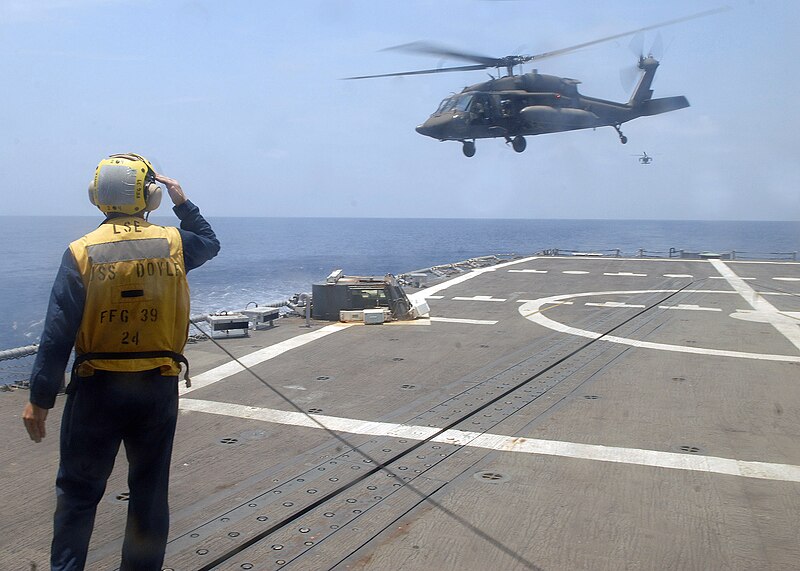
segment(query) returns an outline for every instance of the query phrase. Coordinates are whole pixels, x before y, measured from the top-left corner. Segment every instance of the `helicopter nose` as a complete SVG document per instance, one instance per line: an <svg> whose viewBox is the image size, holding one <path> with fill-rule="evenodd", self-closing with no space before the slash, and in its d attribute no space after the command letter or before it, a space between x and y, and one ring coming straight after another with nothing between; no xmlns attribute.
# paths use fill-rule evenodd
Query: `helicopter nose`
<svg viewBox="0 0 800 571"><path fill-rule="evenodd" d="M426 123L419 125L415 128L416 132L422 135L433 137L433 129Z"/></svg>
<svg viewBox="0 0 800 571"><path fill-rule="evenodd" d="M441 139L446 126L448 122L446 118L438 117L431 117L415 129L419 134L435 138Z"/></svg>

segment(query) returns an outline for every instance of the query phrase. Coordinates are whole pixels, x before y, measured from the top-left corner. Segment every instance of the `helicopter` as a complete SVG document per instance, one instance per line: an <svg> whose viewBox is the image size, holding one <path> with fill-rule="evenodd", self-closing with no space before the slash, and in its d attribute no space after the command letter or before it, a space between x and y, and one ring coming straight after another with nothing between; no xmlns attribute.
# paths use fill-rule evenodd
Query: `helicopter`
<svg viewBox="0 0 800 571"><path fill-rule="evenodd" d="M461 91L445 98L433 114L415 129L419 134L443 141L457 141L462 143L462 152L467 157L475 156L477 139L502 138L519 154L527 148L526 136L610 126L614 128L622 145L628 140L621 130L621 124L636 118L661 114L688 107L689 103L684 95L653 99L651 86L659 62L651 55L639 54L637 67L641 75L638 84L627 102L617 102L581 95L578 90L579 80L542 74L535 70L515 76L514 68L532 61L562 55L604 42L720 12L728 8L719 8L582 43L574 46L534 55L513 55L497 58L469 53L425 42L414 42L385 49L419 53L476 62L469 65L393 73L349 77L343 79L352 80L497 68L498 77L466 87ZM507 75L499 76L503 67Z"/></svg>
<svg viewBox="0 0 800 571"><path fill-rule="evenodd" d="M645 152L643 151L642 155L633 155L638 157L639 162L644 165L648 165L653 161L653 157L649 155Z"/></svg>

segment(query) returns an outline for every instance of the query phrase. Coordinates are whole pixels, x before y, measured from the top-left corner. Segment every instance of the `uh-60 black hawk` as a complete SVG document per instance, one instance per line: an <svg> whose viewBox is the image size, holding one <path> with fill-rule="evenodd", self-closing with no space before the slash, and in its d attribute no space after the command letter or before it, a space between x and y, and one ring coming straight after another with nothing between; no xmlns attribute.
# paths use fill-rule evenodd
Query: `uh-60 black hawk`
<svg viewBox="0 0 800 571"><path fill-rule="evenodd" d="M464 155L471 158L475 153L475 139L503 137L518 153L526 149L525 136L610 126L616 130L621 144L628 142L620 127L623 123L639 117L656 115L688 107L689 103L684 95L654 99L651 85L659 62L651 55L639 54L638 65L641 77L629 101L622 103L582 95L578 91L579 80L542 74L535 70L518 75L513 74L514 67L533 61L561 55L604 42L719 12L722 9L716 9L536 55L514 55L496 58L463 52L424 42L416 42L386 49L409 51L476 62L471 65L352 77L344 79L360 79L488 69L505 69L507 75L464 88L461 92L445 98L434 113L415 130L419 133L442 141L461 141Z"/></svg>

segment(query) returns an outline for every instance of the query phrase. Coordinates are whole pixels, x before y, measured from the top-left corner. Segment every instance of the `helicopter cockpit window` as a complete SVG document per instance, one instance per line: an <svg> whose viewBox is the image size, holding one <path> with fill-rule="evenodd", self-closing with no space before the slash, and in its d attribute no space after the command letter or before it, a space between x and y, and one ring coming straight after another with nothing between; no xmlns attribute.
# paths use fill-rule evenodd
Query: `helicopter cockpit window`
<svg viewBox="0 0 800 571"><path fill-rule="evenodd" d="M436 109L436 114L440 114L445 112L449 110L453 107L455 98L453 97L448 97L441 102L437 110Z"/></svg>
<svg viewBox="0 0 800 571"><path fill-rule="evenodd" d="M470 104L473 98L473 95L467 95L463 96L458 96L455 101L454 109L460 111L466 111Z"/></svg>
<svg viewBox="0 0 800 571"><path fill-rule="evenodd" d="M451 111L466 111L472 99L472 95L461 95L457 96L452 96L443 100L436 112L436 114L440 114Z"/></svg>

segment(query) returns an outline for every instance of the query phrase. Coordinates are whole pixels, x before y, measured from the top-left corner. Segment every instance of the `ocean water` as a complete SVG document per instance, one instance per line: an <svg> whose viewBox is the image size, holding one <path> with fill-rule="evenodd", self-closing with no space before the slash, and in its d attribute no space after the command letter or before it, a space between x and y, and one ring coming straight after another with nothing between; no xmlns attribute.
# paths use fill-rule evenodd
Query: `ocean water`
<svg viewBox="0 0 800 571"><path fill-rule="evenodd" d="M310 292L312 283L323 280L334 269L341 268L348 275L372 275L395 274L491 254L532 254L545 249L584 251L621 250L622 254L636 255L641 248L649 254L667 255L670 248L694 251L739 252L748 257L769 257L774 253L800 252L800 222L657 221L568 220L415 219L218 218L208 218L223 245L219 256L189 274L192 297L192 314L241 309L250 301L260 304L284 300L295 293ZM36 343L41 333L50 289L62 256L69 242L85 234L101 221L94 217L0 217L5 236L0 246L0 350ZM155 223L176 224L175 217L152 217ZM0 361L0 373L9 368ZM13 374L24 375L24 367Z"/></svg>

